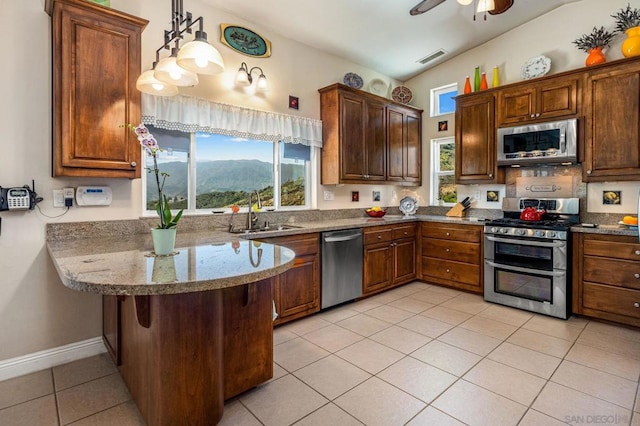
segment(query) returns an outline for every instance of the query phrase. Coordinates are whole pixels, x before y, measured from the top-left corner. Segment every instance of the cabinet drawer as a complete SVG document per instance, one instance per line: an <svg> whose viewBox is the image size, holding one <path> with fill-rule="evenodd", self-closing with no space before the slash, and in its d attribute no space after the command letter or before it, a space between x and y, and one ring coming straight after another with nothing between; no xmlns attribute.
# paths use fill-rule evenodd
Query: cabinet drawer
<svg viewBox="0 0 640 426"><path fill-rule="evenodd" d="M416 231L416 225L411 225L407 226L395 227L393 229L393 238L394 240L406 238L411 238L415 237Z"/></svg>
<svg viewBox="0 0 640 426"><path fill-rule="evenodd" d="M290 236L269 238L262 240L268 243L283 246L294 251L297 257L305 255L316 255L319 251L319 234L315 233L311 234L306 234L294 236Z"/></svg>
<svg viewBox="0 0 640 426"><path fill-rule="evenodd" d="M384 228L382 229L374 228L370 230L366 229L364 232L364 244L366 245L378 243L383 242L390 242L393 238L393 232L391 228Z"/></svg>
<svg viewBox="0 0 640 426"><path fill-rule="evenodd" d="M449 225L444 226L432 223L422 223L422 236L426 237L457 241L474 242L478 243L481 241L482 231L481 226L463 225L456 227Z"/></svg>
<svg viewBox="0 0 640 426"><path fill-rule="evenodd" d="M479 265L470 264L451 261L428 257L422 257L422 271L423 277L433 277L478 286L480 283L480 269Z"/></svg>
<svg viewBox="0 0 640 426"><path fill-rule="evenodd" d="M640 261L640 244L636 243L587 239L585 237L584 244L584 255L598 256L630 260Z"/></svg>
<svg viewBox="0 0 640 426"><path fill-rule="evenodd" d="M635 307L635 304L640 304L640 291L590 283L585 282L583 286L583 306L594 310L617 314L636 318L640 318L640 307Z"/></svg>
<svg viewBox="0 0 640 426"><path fill-rule="evenodd" d="M640 290L640 262L636 262L606 258L584 256L584 263L583 280L589 281Z"/></svg>
<svg viewBox="0 0 640 426"><path fill-rule="evenodd" d="M462 242L428 238L422 238L422 256L433 257L442 259L475 264L480 264L480 248L479 244L475 243Z"/></svg>

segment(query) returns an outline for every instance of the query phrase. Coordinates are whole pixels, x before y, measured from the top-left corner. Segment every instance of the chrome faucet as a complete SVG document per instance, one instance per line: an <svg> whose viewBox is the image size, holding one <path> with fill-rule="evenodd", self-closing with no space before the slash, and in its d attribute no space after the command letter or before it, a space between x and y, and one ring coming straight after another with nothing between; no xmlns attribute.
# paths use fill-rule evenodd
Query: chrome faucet
<svg viewBox="0 0 640 426"><path fill-rule="evenodd" d="M257 214L253 210L253 195L256 194L257 206L260 210L262 207L259 191L255 190L250 193L249 200L249 205L247 219L246 230L253 230L253 225L258 219Z"/></svg>

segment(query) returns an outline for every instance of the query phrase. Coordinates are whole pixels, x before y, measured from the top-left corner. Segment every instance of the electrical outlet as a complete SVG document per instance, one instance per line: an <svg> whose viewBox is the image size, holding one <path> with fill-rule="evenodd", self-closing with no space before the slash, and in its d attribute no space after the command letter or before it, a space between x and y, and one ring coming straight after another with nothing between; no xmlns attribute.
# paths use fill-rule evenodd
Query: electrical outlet
<svg viewBox="0 0 640 426"><path fill-rule="evenodd" d="M64 194L63 190L53 190L53 207L56 207L61 208L65 207L64 200Z"/></svg>
<svg viewBox="0 0 640 426"><path fill-rule="evenodd" d="M324 201L333 201L334 199L334 192L332 191L325 190L324 193Z"/></svg>
<svg viewBox="0 0 640 426"><path fill-rule="evenodd" d="M476 201L480 200L480 196L481 192L479 191L475 191L474 196L475 200L478 200Z"/></svg>
<svg viewBox="0 0 640 426"><path fill-rule="evenodd" d="M69 187L63 189L64 206L68 207L72 207L75 194L75 192L74 188Z"/></svg>

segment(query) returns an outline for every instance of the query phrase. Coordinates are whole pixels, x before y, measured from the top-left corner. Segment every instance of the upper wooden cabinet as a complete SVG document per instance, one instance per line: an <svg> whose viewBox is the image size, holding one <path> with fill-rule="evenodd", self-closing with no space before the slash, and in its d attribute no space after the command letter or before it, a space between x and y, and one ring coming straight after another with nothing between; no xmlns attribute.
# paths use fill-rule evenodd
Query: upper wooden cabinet
<svg viewBox="0 0 640 426"><path fill-rule="evenodd" d="M109 177L140 178L140 146L135 135L128 129L120 126L127 123L136 124L140 122L140 92L134 87L141 70L141 34L148 21L84 0L46 0L45 9L52 16L53 72L53 176Z"/></svg>
<svg viewBox="0 0 640 426"><path fill-rule="evenodd" d="M421 185L421 114L412 109L396 106L389 105L386 107L387 129L387 180L405 183L411 183L417 185Z"/></svg>
<svg viewBox="0 0 640 426"><path fill-rule="evenodd" d="M596 68L587 75L584 94L585 106L585 160L583 164L583 181L613 181L640 180L640 57Z"/></svg>
<svg viewBox="0 0 640 426"><path fill-rule="evenodd" d="M502 89L497 92L497 127L532 121L547 120L558 117L575 116L579 114L581 74L556 78L548 77L536 82Z"/></svg>
<svg viewBox="0 0 640 426"><path fill-rule="evenodd" d="M455 160L455 180L457 184L480 183L504 183L504 169L497 166L495 113L495 97L493 91L469 96L456 97Z"/></svg>
<svg viewBox="0 0 640 426"><path fill-rule="evenodd" d="M421 110L395 103L387 99L340 84L335 84L319 90L321 101L321 118L323 123L322 184L353 184L390 182L404 184L417 185L421 183Z"/></svg>

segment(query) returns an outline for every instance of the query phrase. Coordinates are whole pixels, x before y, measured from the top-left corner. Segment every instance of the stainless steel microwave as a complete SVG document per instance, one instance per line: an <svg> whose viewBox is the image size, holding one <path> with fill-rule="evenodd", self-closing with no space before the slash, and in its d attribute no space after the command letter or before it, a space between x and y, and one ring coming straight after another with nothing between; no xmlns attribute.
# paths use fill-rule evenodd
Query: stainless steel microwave
<svg viewBox="0 0 640 426"><path fill-rule="evenodd" d="M498 165L517 165L559 163L569 163L577 161L577 119L572 119L560 121L539 123L522 126L501 128L498 129Z"/></svg>

